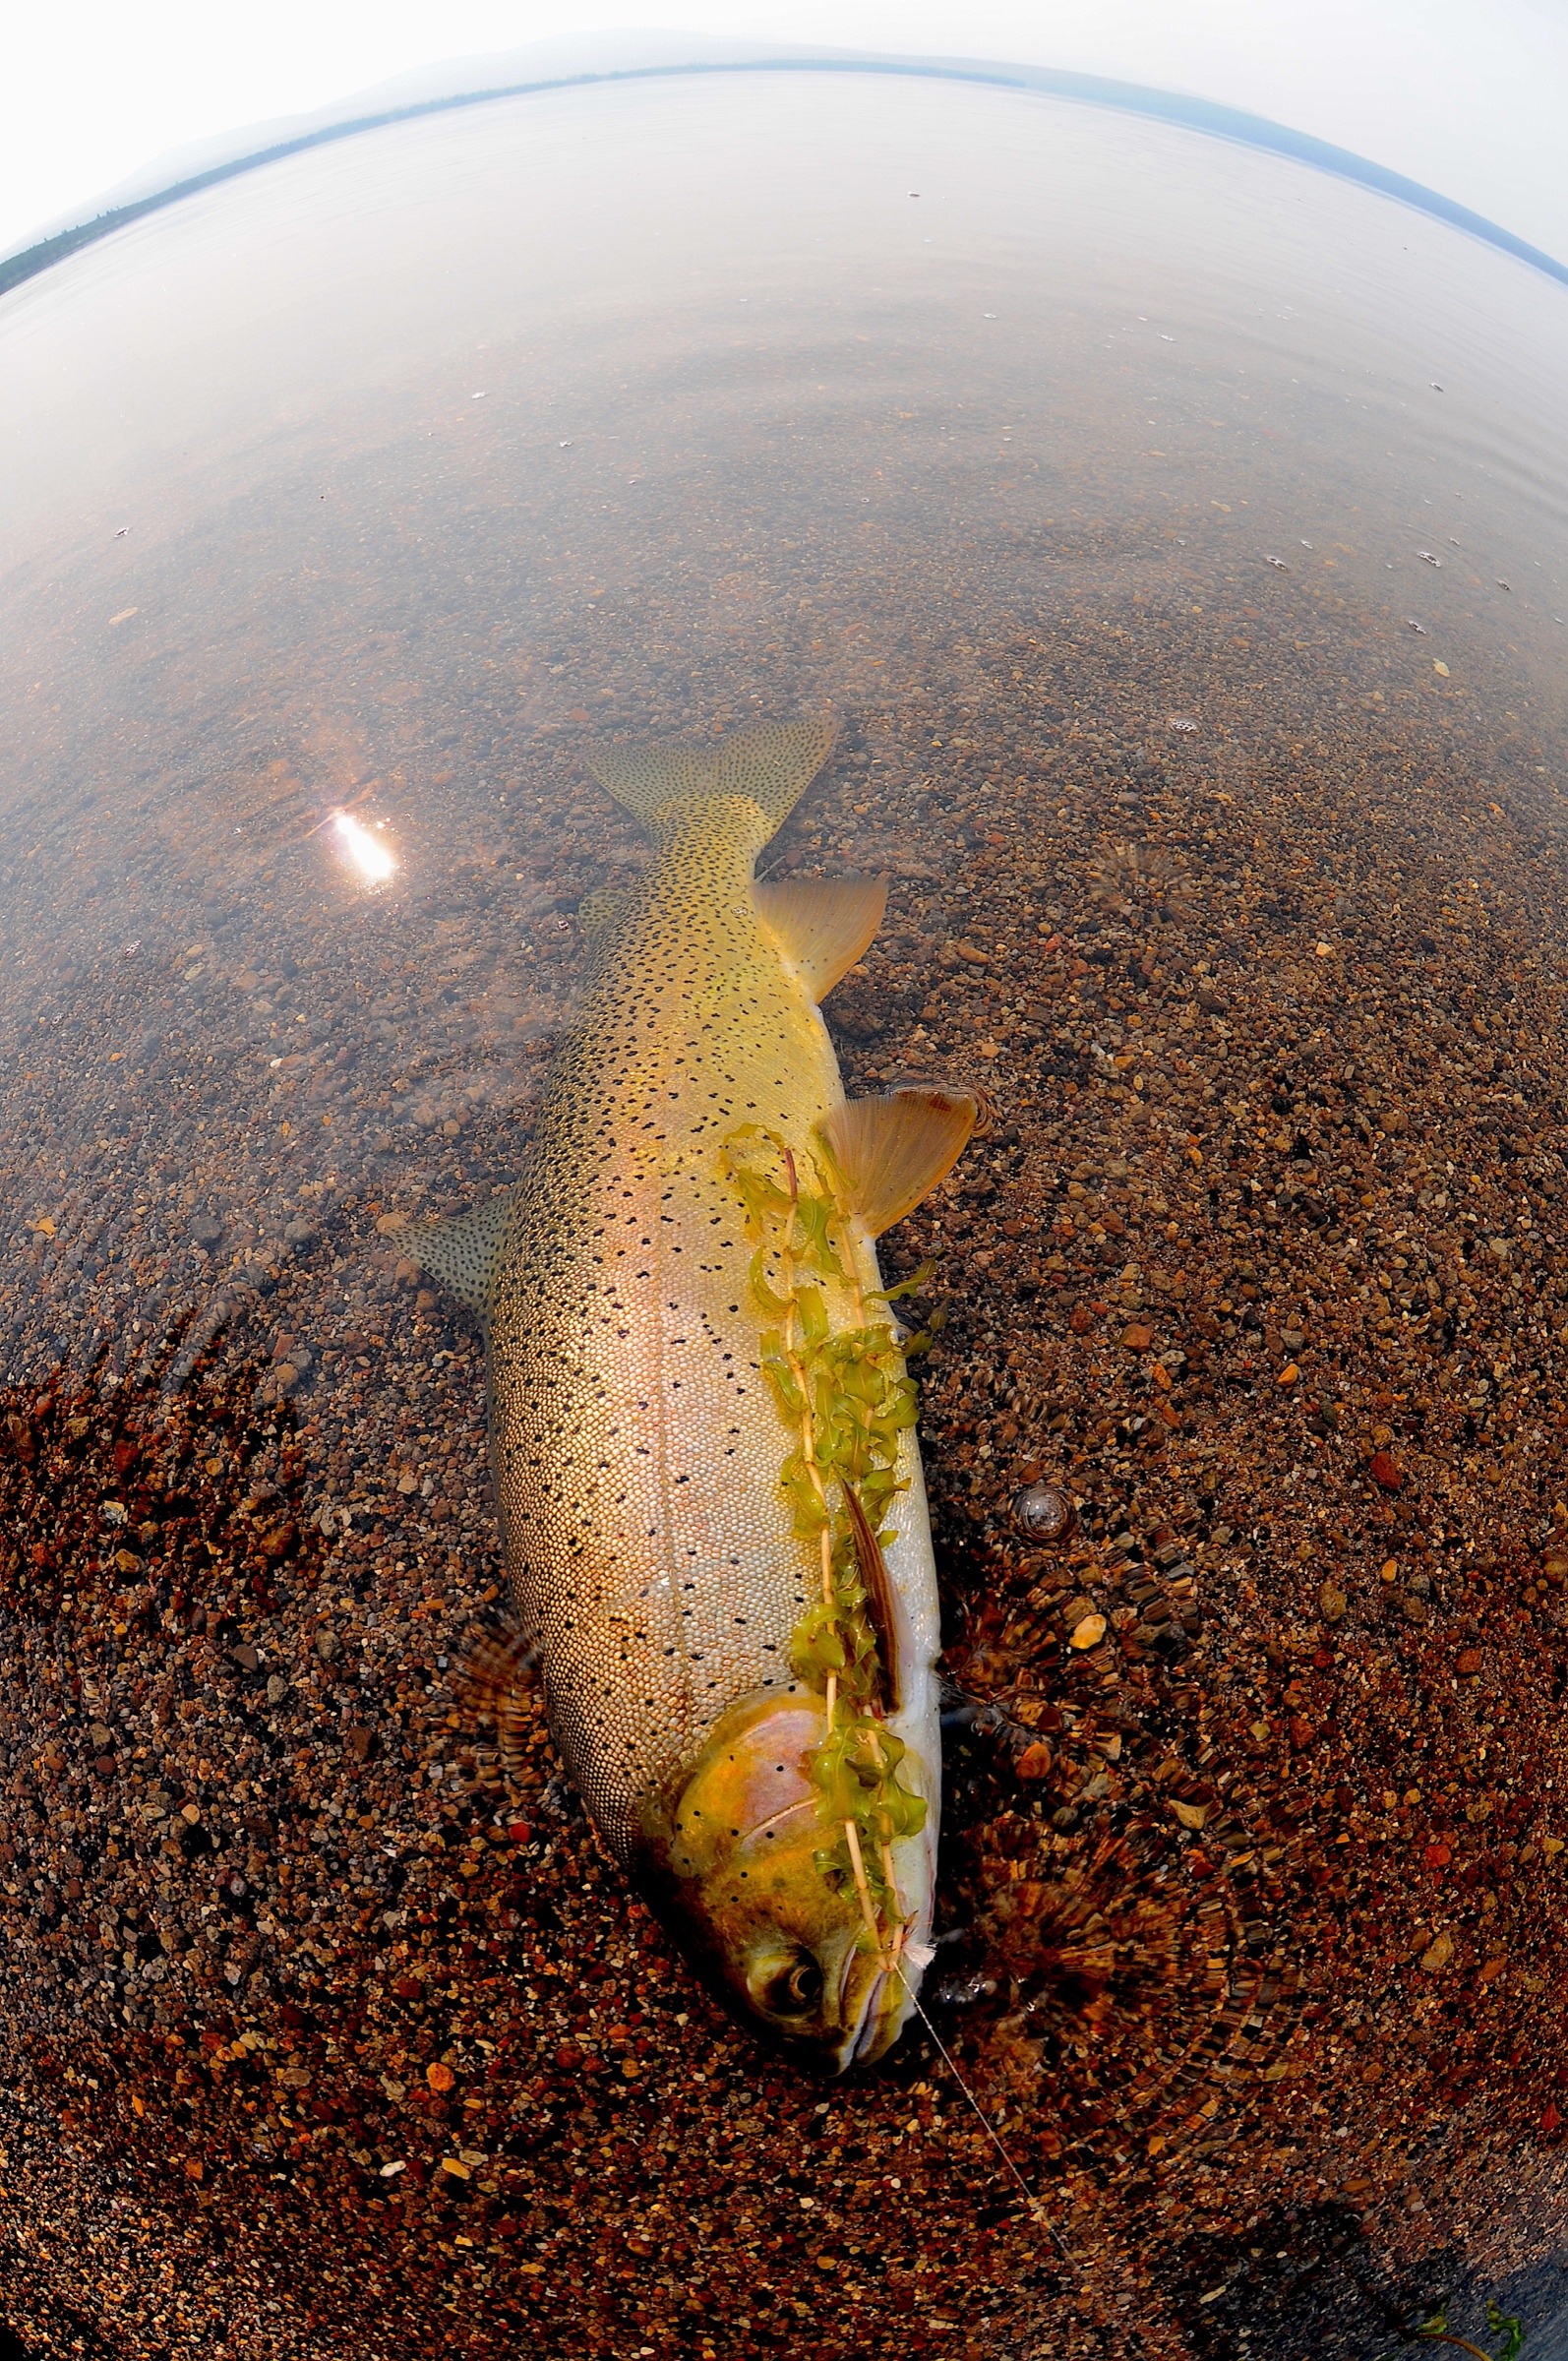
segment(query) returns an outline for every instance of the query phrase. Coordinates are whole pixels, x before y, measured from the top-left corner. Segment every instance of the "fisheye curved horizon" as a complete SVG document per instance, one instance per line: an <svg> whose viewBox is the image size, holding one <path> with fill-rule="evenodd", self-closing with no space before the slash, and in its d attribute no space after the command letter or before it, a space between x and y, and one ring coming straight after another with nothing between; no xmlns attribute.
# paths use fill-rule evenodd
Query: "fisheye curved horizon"
<svg viewBox="0 0 1568 2361"><path fill-rule="evenodd" d="M342 117L250 149L37 239L0 261L0 296L133 222L227 180L311 150L401 123L527 95L608 85L728 74L799 73L888 76L991 86L1095 105L1261 150L1374 191L1455 227L1568 286L1568 264L1446 194L1334 143L1258 114L1196 95L1070 70L988 60L793 49L784 45L750 56L703 56L558 72L448 93Z"/></svg>

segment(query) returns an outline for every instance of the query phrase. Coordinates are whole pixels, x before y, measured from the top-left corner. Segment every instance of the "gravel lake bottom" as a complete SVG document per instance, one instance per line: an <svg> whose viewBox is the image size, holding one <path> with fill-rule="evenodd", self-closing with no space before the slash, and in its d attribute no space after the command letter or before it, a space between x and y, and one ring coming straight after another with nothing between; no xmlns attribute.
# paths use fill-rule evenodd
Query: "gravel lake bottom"
<svg viewBox="0 0 1568 2361"><path fill-rule="evenodd" d="M543 360L508 414L494 351L372 390L311 437L266 405L225 491L183 460L13 554L0 687L19 751L0 816L0 2312L36 2361L412 2361L417 2354L1072 2356L1374 2360L1438 2299L1469 2334L1487 2295L1538 2325L1568 2303L1564 1886L1568 1824L1568 1117L1559 475L1487 469L1436 415L1436 365L1332 441L1282 360L1216 328L1156 447L1144 403L1163 335L1112 275L1044 320L1058 375L1041 393L1034 345L956 362L942 328L833 315L829 360L786 306L705 412L713 347L669 360L646 415L596 343L579 379ZM577 905L645 856L580 758L592 739L723 729L828 703L842 723L831 761L764 858L771 874L887 873L885 927L825 1006L851 1097L915 1079L982 1087L986 1125L946 1182L884 1241L891 1279L922 1266L921 1420L953 1696L931 2014L864 2080L807 2081L722 2016L602 1855L536 1717L517 1777L462 1706L460 1663L508 1611L487 1469L482 1340L400 1252L405 1219L461 1209L514 1179L583 968ZM1165 139L1215 216L1294 170L1055 109L1080 176ZM151 276L262 201L258 179L163 216L125 266ZM1519 273L1445 230L1393 216L1426 269ZM995 99L916 91L892 128L907 143L956 106L970 138ZM396 859L374 888L332 856L342 811ZM50 275L101 304L109 245ZM1394 212L1330 190L1330 230ZM668 143L661 91L621 129Z"/></svg>

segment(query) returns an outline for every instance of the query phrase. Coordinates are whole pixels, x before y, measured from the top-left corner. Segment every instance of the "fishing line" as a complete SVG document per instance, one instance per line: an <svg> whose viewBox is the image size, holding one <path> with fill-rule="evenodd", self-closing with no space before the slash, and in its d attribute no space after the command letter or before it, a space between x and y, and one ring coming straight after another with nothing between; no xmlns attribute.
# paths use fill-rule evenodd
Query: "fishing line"
<svg viewBox="0 0 1568 2361"><path fill-rule="evenodd" d="M895 1957L891 1965L955 2084L975 2113L1001 2159L1006 2171L1021 2192L1031 2211L1046 2229L1064 2261L1071 2269L1073 2259L1063 2239L1049 2216L1041 2200L1033 2193L941 2039L914 1988L910 1984Z"/></svg>

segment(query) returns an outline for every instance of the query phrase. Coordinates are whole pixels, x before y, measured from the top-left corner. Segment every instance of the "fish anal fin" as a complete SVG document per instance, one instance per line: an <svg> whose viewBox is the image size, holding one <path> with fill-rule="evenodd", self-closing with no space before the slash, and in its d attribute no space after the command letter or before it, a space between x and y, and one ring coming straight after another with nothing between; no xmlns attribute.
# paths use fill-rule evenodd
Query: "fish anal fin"
<svg viewBox="0 0 1568 2361"><path fill-rule="evenodd" d="M529 1702L535 1685L534 1670L538 1650L518 1632L496 1632L481 1640L452 1674L452 1690L460 1711L471 1725L488 1720L495 1724L501 1769L511 1785L519 1785L535 1720Z"/></svg>
<svg viewBox="0 0 1568 2361"><path fill-rule="evenodd" d="M773 833L827 759L837 733L836 717L829 714L750 726L717 738L603 744L588 749L583 758L594 776L655 835L695 806L729 798L747 798L759 808Z"/></svg>
<svg viewBox="0 0 1568 2361"><path fill-rule="evenodd" d="M398 1246L432 1278L470 1308L487 1316L511 1204L511 1192L499 1194L465 1215L443 1221L410 1223L396 1234Z"/></svg>
<svg viewBox="0 0 1568 2361"><path fill-rule="evenodd" d="M971 1093L930 1088L907 1088L842 1105L821 1121L817 1130L830 1155L848 1210L876 1238L919 1205L956 1161L974 1129L980 1107Z"/></svg>
<svg viewBox="0 0 1568 2361"><path fill-rule="evenodd" d="M802 973L815 999L820 1000L855 963L875 937L885 910L888 886L887 878L850 877L826 879L799 878L758 883L753 890L763 926Z"/></svg>

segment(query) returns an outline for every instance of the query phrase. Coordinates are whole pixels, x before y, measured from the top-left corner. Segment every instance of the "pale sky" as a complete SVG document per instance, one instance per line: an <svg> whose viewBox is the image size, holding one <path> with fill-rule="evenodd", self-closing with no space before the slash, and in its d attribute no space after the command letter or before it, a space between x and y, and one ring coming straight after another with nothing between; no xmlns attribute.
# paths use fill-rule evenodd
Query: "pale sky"
<svg viewBox="0 0 1568 2361"><path fill-rule="evenodd" d="M0 254L14 250L40 226L92 211L90 201L172 150L275 118L332 106L390 78L444 60L491 54L553 35L653 28L861 48L995 57L1092 72L1204 96L1281 120L1419 180L1568 260L1568 0L268 0L264 8L211 0L76 0L71 8L34 6L8 12L0 98Z"/></svg>

